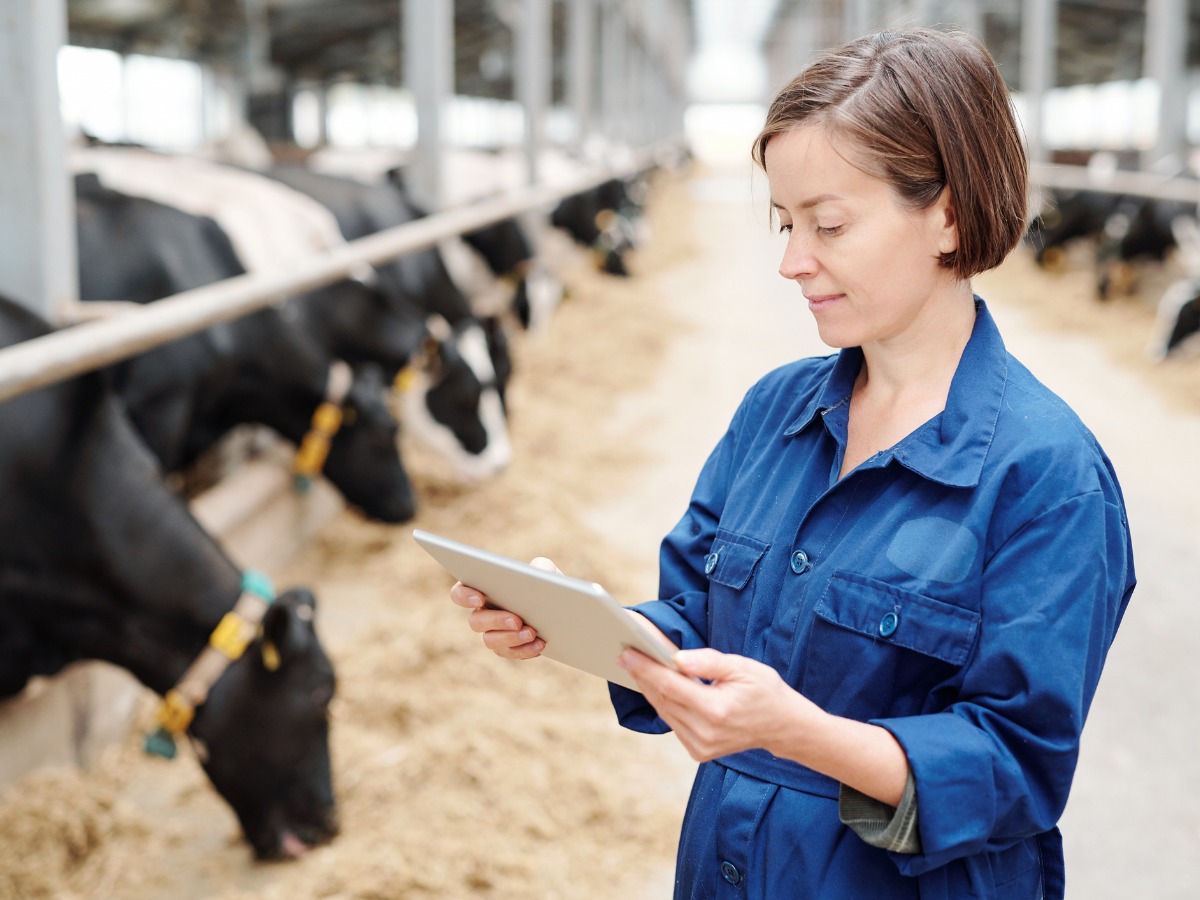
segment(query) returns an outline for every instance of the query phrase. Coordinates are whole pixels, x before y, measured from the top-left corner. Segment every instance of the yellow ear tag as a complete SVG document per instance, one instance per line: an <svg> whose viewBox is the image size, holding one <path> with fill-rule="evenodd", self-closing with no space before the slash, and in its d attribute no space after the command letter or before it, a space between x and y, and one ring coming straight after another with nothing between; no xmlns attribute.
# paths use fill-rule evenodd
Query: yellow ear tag
<svg viewBox="0 0 1200 900"><path fill-rule="evenodd" d="M602 209L594 216L594 223L600 231L606 231L616 223L617 219L617 214L612 209Z"/></svg>
<svg viewBox="0 0 1200 900"><path fill-rule="evenodd" d="M412 388L416 378L416 373L414 367L410 366L406 366L396 374L393 384L393 390L397 393L404 393L408 391Z"/></svg>
<svg viewBox="0 0 1200 900"><path fill-rule="evenodd" d="M273 642L264 640L261 645L262 660L265 668L269 671L274 672L279 670L281 663L279 653Z"/></svg>

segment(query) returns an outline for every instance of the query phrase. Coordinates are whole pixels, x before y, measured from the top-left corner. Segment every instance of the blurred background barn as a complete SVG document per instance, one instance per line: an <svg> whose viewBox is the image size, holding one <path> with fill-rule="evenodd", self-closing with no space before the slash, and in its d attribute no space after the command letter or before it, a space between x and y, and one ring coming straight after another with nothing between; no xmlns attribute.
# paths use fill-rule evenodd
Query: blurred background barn
<svg viewBox="0 0 1200 900"><path fill-rule="evenodd" d="M104 370L166 474L155 479L220 545L230 571L263 570L282 585L305 583L320 599L320 629L340 681L329 719L342 834L284 869L253 865L237 821L194 765L155 765L140 754L158 702L135 665L58 660L17 667L57 623L0 621L0 897L665 897L691 764L677 751L618 735L597 686L558 670L530 676L485 662L445 600L445 579L410 547L411 525L449 532L517 556L541 554L629 599L654 591L654 543L683 507L693 475L741 392L772 363L824 350L774 271L779 247L764 227L767 194L747 155L771 96L817 51L877 28L918 23L976 33L997 58L1025 132L1034 180L1028 241L978 288L1011 316L1010 346L1056 371L1047 381L1081 409L1131 483L1131 508L1143 512L1138 552L1164 575L1144 575L1113 675L1105 677L1067 820L1069 897L1200 896L1194 763L1200 672L1180 640L1196 627L1200 486L1193 461L1200 409L1200 236L1196 148L1200 146L1200 4L1169 0L7 0L0 12L0 296L33 313L53 334L12 337L0 351L1 444L17 445L28 408L45 411L46 387ZM188 256L164 219L134 219L143 200L215 222L236 259L201 276L162 280L135 297L134 258ZM0 570L59 569L89 588L94 554L173 556L144 534L102 549L48 514L56 556L10 525ZM272 416L233 410L223 366L272 383ZM169 442L159 415L173 390L210 418ZM0 478L9 499L78 477L61 469L42 488L0 452ZM1157 397L1160 423L1133 435L1111 397L1131 408ZM386 460L348 443L354 420L392 439ZM499 227L526 249L503 265L478 233ZM385 304L383 317L335 323L330 303ZM280 398L313 380L287 429ZM356 229L347 224L386 195L389 212ZM347 426L322 432L316 410L330 403ZM270 345L275 369L234 355ZM24 584L0 574L0 605ZM451 382L471 395L446 413ZM108 522L80 499L77 516ZM512 826L502 854L487 842ZM514 783L491 784L497 763ZM559 797L554 810L524 800Z"/></svg>

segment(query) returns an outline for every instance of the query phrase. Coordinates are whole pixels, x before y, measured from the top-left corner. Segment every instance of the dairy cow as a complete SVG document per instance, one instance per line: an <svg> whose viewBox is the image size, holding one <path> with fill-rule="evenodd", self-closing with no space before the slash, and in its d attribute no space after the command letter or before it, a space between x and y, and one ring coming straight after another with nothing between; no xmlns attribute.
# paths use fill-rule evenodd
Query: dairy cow
<svg viewBox="0 0 1200 900"><path fill-rule="evenodd" d="M288 311L269 308L146 352L118 365L111 376L139 432L167 471L182 471L238 424L262 423L300 447L310 433L317 410L330 401L340 409L342 423L331 439L322 471L350 503L372 518L388 522L407 521L416 511L412 488L397 452L396 423L384 400L382 377L365 368L354 372L288 321ZM82 299L145 302L244 273L228 237L215 222L150 200L107 189L92 173L76 176L77 224Z"/></svg>
<svg viewBox="0 0 1200 900"><path fill-rule="evenodd" d="M416 369L402 400L404 426L450 461L461 476L470 480L487 479L505 468L512 458L503 396L511 368L507 342L495 317L478 318L468 297L457 287L438 252L430 249L411 253L375 267L378 287L399 307L416 305L423 311L433 342L423 357L428 365ZM333 214L345 239L352 240L418 220L424 214L394 181L371 185L348 177L316 172L295 165L269 169L268 176L314 199Z"/></svg>
<svg viewBox="0 0 1200 900"><path fill-rule="evenodd" d="M1115 210L1121 199L1119 195L1103 192L1075 190L1047 190L1043 207L1030 225L1025 236L1025 242L1033 251L1035 263L1045 268L1056 269L1063 265L1065 249L1071 241L1083 238L1095 238L1101 233L1110 214Z"/></svg>
<svg viewBox="0 0 1200 900"><path fill-rule="evenodd" d="M335 689L335 674L314 629L315 600L309 591L298 587L275 597L263 578L240 571L161 480L157 463L139 438L102 373L92 373L0 403L0 474L6 499L0 506L0 696L14 696L33 675L52 675L75 660L100 659L125 668L150 689L169 699L159 712L164 731L156 736L160 749L186 734L213 786L234 811L255 854L262 858L290 857L333 838L338 828L328 746L328 706ZM0 298L0 347L48 334L48 325L10 300ZM205 648L211 643L224 647L224 653Z"/></svg>
<svg viewBox="0 0 1200 900"><path fill-rule="evenodd" d="M423 403L427 391L450 375L461 383L468 373L412 369L408 364L434 361L438 355L420 351L428 348L425 314L433 313L456 325L471 312L464 297L454 288L435 254L416 254L375 270L364 264L355 275L372 286L372 310L362 308L363 293L346 295L350 281L329 288L337 294L327 302L315 292L292 304L297 323L327 350L338 349L380 364L387 373L406 367L404 409L416 411L416 419L406 424L416 436L440 448L465 478L485 478L504 468L511 456L502 405L487 398L504 388L494 378L495 368L484 357L475 396L458 392L456 405L433 412ZM346 243L339 222L329 208L306 194L260 173L192 158L174 158L135 150L104 148L77 152L73 160L77 171L95 171L107 186L213 218L229 238L241 263L248 271L277 271L307 261L314 252L323 252ZM490 436L485 450L471 452L457 435L477 432L482 427ZM475 364L477 353L451 351L448 355L460 365ZM458 340L458 330L444 330L446 340ZM376 328L381 316L391 317L383 328ZM437 430L431 435L424 432L428 422Z"/></svg>
<svg viewBox="0 0 1200 900"><path fill-rule="evenodd" d="M438 242L438 251L454 283L469 300L474 313L484 320L497 316L515 319L516 326L533 331L544 329L566 293L562 281L551 273L543 238L548 229L540 226L541 214L527 213ZM519 190L524 184L523 169L501 153L447 147L439 155L444 170L442 208L449 209L485 201ZM414 199L407 160L403 153L383 151L345 153L323 148L306 160L306 169L375 186L389 183L399 187L413 215L425 214Z"/></svg>
<svg viewBox="0 0 1200 900"><path fill-rule="evenodd" d="M621 276L629 276L627 256L636 247L634 222L640 213L623 180L613 178L594 187L566 197L551 212L550 221L554 226L563 230L578 244L591 249L601 270L606 273Z"/></svg>

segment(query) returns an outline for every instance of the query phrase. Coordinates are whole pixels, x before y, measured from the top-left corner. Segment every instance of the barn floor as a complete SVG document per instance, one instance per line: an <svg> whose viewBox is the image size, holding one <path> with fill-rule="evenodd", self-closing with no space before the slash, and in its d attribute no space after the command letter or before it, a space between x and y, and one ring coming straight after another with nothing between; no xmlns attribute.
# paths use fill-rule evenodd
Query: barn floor
<svg viewBox="0 0 1200 900"><path fill-rule="evenodd" d="M332 749L344 830L335 842L292 864L255 865L237 838L236 823L189 757L170 764L143 758L134 734L86 773L51 768L26 777L0 793L0 897L243 898L658 898L669 896L675 837L693 766L672 738L627 734L614 724L602 684L550 661L507 665L481 650L445 594L449 582L409 539L412 526L447 533L520 557L548 555L569 573L603 582L619 600L653 595L656 542L681 511L695 474L743 393L759 374L796 356L824 352L797 289L774 274L783 242L768 226L766 189L746 168L660 178L650 212L652 240L634 261L635 278L625 281L596 275L580 264L568 271L572 295L545 332L520 338L511 406L516 462L495 482L470 488L454 484L420 448L405 448L423 506L417 520L399 529L372 525L347 512L334 519L302 557L275 575L279 584L306 583L319 596L319 626L340 673ZM1096 304L1086 269L1046 276L1019 251L1002 269L977 280L1016 355L1075 406L1114 459L1129 505L1141 583L1099 689L1065 820L1069 897L1088 900L1142 896L1170 900L1200 896L1200 812L1192 801L1200 787L1193 747L1200 734L1200 658L1189 645L1200 629L1200 484L1194 448L1200 446L1200 358L1153 365L1141 353L1152 328L1152 306L1136 297Z"/></svg>

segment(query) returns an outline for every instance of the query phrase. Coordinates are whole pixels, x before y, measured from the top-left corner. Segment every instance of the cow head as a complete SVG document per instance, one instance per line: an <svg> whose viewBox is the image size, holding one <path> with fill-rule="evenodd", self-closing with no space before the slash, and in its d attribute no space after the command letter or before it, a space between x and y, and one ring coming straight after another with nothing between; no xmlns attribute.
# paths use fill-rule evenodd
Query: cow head
<svg viewBox="0 0 1200 900"><path fill-rule="evenodd" d="M328 742L328 710L335 688L335 674L313 628L315 601L308 591L296 588L281 595L265 614L260 635L214 684L205 703L198 710L189 733L202 766L218 792L231 805L256 856L261 859L293 858L335 836L338 830Z"/></svg>
<svg viewBox="0 0 1200 900"><path fill-rule="evenodd" d="M336 486L347 501L372 519L390 523L408 521L415 513L415 501L412 487L399 455L397 437L398 425L388 406L384 379L377 366L361 366L356 370L353 384L342 404L342 422L330 445L329 455L324 465L324 474Z"/></svg>
<svg viewBox="0 0 1200 900"><path fill-rule="evenodd" d="M551 213L551 224L569 234L576 243L592 249L598 270L609 274L623 276L630 274L625 257L635 247L638 211L630 199L623 183L618 179L613 179L598 186L564 198Z"/></svg>
<svg viewBox="0 0 1200 900"><path fill-rule="evenodd" d="M462 239L482 256L491 272L498 276L514 273L521 264L529 262L534 256L533 249L517 219L511 218L493 223L463 234Z"/></svg>
<svg viewBox="0 0 1200 900"><path fill-rule="evenodd" d="M374 285L347 279L314 291L292 302L292 319L333 356L355 365L375 362L392 376L405 365L413 348L419 345L425 329L424 315L412 302L400 302Z"/></svg>
<svg viewBox="0 0 1200 900"><path fill-rule="evenodd" d="M462 479L476 482L496 475L512 461L504 399L504 389L511 366L507 345L497 323L490 329L477 319L465 319L452 327L438 317L430 317L430 334L420 358L414 361L399 400L405 428L449 461Z"/></svg>

